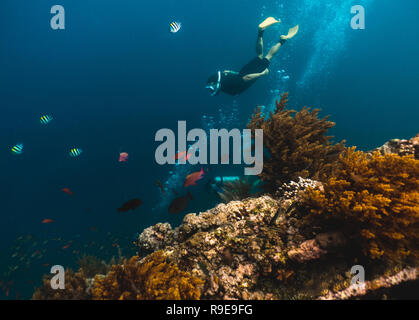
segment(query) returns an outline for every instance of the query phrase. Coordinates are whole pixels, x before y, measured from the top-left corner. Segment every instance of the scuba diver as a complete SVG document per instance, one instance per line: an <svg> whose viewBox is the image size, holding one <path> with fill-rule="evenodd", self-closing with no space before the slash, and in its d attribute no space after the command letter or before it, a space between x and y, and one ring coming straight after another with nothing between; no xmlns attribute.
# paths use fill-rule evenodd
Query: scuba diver
<svg viewBox="0 0 419 320"><path fill-rule="evenodd" d="M212 96L218 95L220 91L230 95L237 95L242 93L252 86L256 81L259 78L268 74L269 70L268 68L271 61L282 45L288 40L292 38L297 34L300 25L290 28L287 35L281 35L279 42L271 48L267 55L264 58L263 49L263 34L265 29L275 24L280 23L280 21L272 17L269 17L260 24L258 30L258 35L256 47L257 57L252 60L247 64L238 72L231 71L227 70L223 71L219 71L215 74L209 77L206 87L210 92Z"/></svg>

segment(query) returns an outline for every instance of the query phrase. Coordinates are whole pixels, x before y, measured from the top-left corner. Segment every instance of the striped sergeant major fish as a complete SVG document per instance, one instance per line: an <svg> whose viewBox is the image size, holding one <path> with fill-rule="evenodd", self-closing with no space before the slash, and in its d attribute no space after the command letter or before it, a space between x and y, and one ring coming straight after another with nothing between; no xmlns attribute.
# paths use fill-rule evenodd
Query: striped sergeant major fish
<svg viewBox="0 0 419 320"><path fill-rule="evenodd" d="M181 28L181 23L179 22L172 22L170 25L170 32L173 33L177 33Z"/></svg>
<svg viewBox="0 0 419 320"><path fill-rule="evenodd" d="M40 123L44 125L46 125L53 120L53 117L49 115L44 115L40 117Z"/></svg>
<svg viewBox="0 0 419 320"><path fill-rule="evenodd" d="M19 143L21 144L18 144L12 147L11 150L12 153L15 154L19 155L23 153L23 144Z"/></svg>
<svg viewBox="0 0 419 320"><path fill-rule="evenodd" d="M83 151L81 149L77 148L73 148L69 151L69 155L72 157L76 157L80 156Z"/></svg>

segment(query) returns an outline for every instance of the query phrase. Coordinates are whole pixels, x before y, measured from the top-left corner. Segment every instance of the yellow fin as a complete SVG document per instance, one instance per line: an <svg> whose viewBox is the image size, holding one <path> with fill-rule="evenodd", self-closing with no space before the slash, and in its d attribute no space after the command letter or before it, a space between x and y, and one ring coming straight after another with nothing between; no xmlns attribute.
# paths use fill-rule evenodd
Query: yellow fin
<svg viewBox="0 0 419 320"><path fill-rule="evenodd" d="M271 26L280 22L280 20L276 20L276 19L272 17L269 17L263 21L259 26L260 31L261 30L264 30L270 26Z"/></svg>

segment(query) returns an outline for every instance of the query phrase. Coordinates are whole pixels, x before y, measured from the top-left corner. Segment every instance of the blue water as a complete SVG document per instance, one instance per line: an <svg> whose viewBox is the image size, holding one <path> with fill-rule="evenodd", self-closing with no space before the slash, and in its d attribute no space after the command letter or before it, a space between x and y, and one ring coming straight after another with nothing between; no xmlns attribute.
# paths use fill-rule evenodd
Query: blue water
<svg viewBox="0 0 419 320"><path fill-rule="evenodd" d="M168 221L175 226L182 221L183 214L171 216L166 209L174 196L170 189L185 195L182 185L185 175L201 168L188 166L158 166L154 159L155 148L154 135L161 128L176 129L178 120L186 120L189 128L243 128L256 105L265 105L268 111L281 92L290 91L290 107L298 109L305 105L322 108L322 115L330 114L336 126L332 131L336 141L346 139L347 143L367 151L392 138L410 138L418 133L419 106L417 96L419 80L417 26L419 4L412 0L402 2L369 0L350 1L316 0L277 1L247 0L120 1L72 0L47 1L1 0L0 5L0 104L2 118L0 128L0 187L1 203L0 280L15 281L8 298L18 292L25 298L30 296L33 285L40 285L41 274L49 271L40 264L61 264L74 267L78 255L88 251L84 244L93 242L93 253L105 259L118 253L110 244L116 241L126 254L135 253L131 241L136 233L155 223ZM238 70L255 55L257 25L269 15L281 18L282 24L265 31L265 52L290 27L300 23L300 33L282 48L270 68L270 74L240 96L209 96L204 88L207 77L218 69ZM26 252L18 263L11 255L16 249L10 247L17 237L30 234L42 240L63 237L53 245L42 245L26 239L29 255L38 250L46 253L42 258L30 258ZM201 185L193 189L194 200L189 203L187 212L199 212L214 206L219 200ZM50 27L50 7L56 4L62 4L66 11L66 30L53 31ZM366 11L366 30L350 29L351 5L364 4ZM123 202L137 197L145 202L137 211L119 214L115 211ZM211 174L238 174L242 168L214 166ZM39 116L50 113L55 118L46 128L39 125ZM169 22L182 21L182 30L174 35L168 32ZM19 156L10 154L10 147L20 142L24 143L24 153ZM72 146L83 148L83 155L75 159L67 155ZM169 191L164 198L154 183L161 180ZM123 151L130 152L128 163L118 163L118 154ZM73 198L59 190L68 186L75 194ZM40 222L46 218L54 219L55 223L45 225ZM60 247L70 242L72 246L67 252ZM9 271L18 265L17 271Z"/></svg>

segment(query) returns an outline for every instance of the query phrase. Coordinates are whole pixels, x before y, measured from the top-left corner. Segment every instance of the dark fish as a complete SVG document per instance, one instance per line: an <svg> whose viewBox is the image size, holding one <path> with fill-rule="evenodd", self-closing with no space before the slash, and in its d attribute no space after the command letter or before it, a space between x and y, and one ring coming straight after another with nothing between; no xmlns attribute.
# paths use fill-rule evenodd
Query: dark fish
<svg viewBox="0 0 419 320"><path fill-rule="evenodd" d="M181 212L186 209L187 206L190 200L193 200L193 198L189 191L188 194L186 196L182 196L174 199L171 203L168 209L169 213L171 213L176 214Z"/></svg>
<svg viewBox="0 0 419 320"><path fill-rule="evenodd" d="M122 207L118 208L117 211L120 212L126 212L132 210L134 210L139 207L142 203L142 202L140 199L136 198L131 200L130 200L122 205Z"/></svg>

